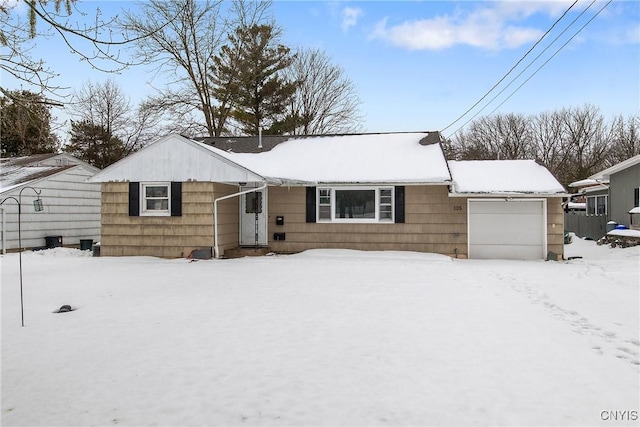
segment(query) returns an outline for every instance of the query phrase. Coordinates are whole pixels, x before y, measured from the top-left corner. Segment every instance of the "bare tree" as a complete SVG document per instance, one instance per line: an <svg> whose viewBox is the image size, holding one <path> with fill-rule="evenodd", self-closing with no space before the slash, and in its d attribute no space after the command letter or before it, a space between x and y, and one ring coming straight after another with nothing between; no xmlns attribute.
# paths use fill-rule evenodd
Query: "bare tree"
<svg viewBox="0 0 640 427"><path fill-rule="evenodd" d="M513 114L483 117L472 122L467 130L459 132L456 136L455 149L459 158L466 160L513 159L521 159L530 158L533 152L531 131L525 116Z"/></svg>
<svg viewBox="0 0 640 427"><path fill-rule="evenodd" d="M288 80L299 83L290 106L290 116L294 121L292 128L292 134L316 134L345 133L358 131L361 127L362 117L357 110L361 103L353 83L346 77L342 68L331 63L329 56L323 50L300 48L297 53L293 63L287 70Z"/></svg>
<svg viewBox="0 0 640 427"><path fill-rule="evenodd" d="M563 109L560 113L563 119L564 131L563 136L570 159L569 168L565 171L569 181L573 181L585 178L597 172L605 166L608 148L604 120L598 108L588 104L580 108Z"/></svg>
<svg viewBox="0 0 640 427"><path fill-rule="evenodd" d="M640 154L640 116L632 116L625 119L622 115L614 118L612 123L608 132L607 140L610 141L610 147L607 159L607 166L611 166L634 156Z"/></svg>
<svg viewBox="0 0 640 427"><path fill-rule="evenodd" d="M527 117L509 114L481 118L472 122L466 130L456 134L452 150L456 158L468 160L479 159L521 159L526 158L537 159L546 166L563 185L583 179L612 164L637 154L640 146L638 142L639 126L638 118L631 118L626 122L621 117L616 119L610 127L605 124L604 119L598 108L590 105L577 108L568 108Z"/></svg>
<svg viewBox="0 0 640 427"><path fill-rule="evenodd" d="M149 142L152 136L151 130L157 125L158 120L149 106L143 103L135 109L129 98L115 81L109 79L102 83L85 82L80 89L74 92L73 101L70 105L77 126L82 122L84 130L92 127L100 130L100 134L104 135L107 141L115 137L123 145L117 149L124 156L136 151Z"/></svg>
<svg viewBox="0 0 640 427"><path fill-rule="evenodd" d="M95 21L88 25L78 22L72 23L71 19L73 11L81 17L86 15L76 9L76 0L49 0L9 1L3 0L0 6L0 45L3 49L0 55L0 70L17 79L39 88L40 93L46 93L57 98L61 87L53 82L59 73L47 66L41 58L33 58L31 53L37 38L59 37L65 42L73 55L88 63L95 69L108 72L116 72L132 64L121 55L120 48L133 40L127 34L113 31L118 26L115 18L103 18L99 8L96 9ZM26 17L22 10L26 7ZM138 36L145 38L146 34Z"/></svg>
<svg viewBox="0 0 640 427"><path fill-rule="evenodd" d="M544 112L531 118L531 128L535 152L535 158L545 165L558 180L565 185L571 182L569 177L565 176L565 171L569 170L570 158L570 151L563 136L564 132L564 122L561 112Z"/></svg>
<svg viewBox="0 0 640 427"><path fill-rule="evenodd" d="M206 134L210 136L220 136L224 131L229 109L229 99L217 99L214 94L215 85L208 76L215 57L224 43L229 32L239 26L247 26L262 21L270 6L270 1L251 2L243 0L235 0L231 3L220 0L178 0L174 1L150 0L141 4L142 10L140 15L125 14L125 28L132 34L138 35L149 34L138 46L137 52L145 61L156 65L156 72L165 74L174 79L154 97L147 100L148 105L153 105L157 112L170 114L171 130L189 134ZM170 22L157 31L151 31L168 22Z"/></svg>

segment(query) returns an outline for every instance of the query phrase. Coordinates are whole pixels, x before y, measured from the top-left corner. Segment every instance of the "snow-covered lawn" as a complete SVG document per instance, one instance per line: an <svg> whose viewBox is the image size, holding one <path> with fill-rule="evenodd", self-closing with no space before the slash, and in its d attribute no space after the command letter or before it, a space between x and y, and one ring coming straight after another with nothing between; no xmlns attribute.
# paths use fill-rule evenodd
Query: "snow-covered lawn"
<svg viewBox="0 0 640 427"><path fill-rule="evenodd" d="M564 262L485 261L457 260L431 254L322 250L287 256L201 261L96 257L70 248L23 254L25 327L20 326L18 254L2 255L2 425L120 425L133 426L164 425L637 425L639 405L639 284L640 248L613 249L575 238L566 255L584 257ZM66 303L78 309L68 313L52 313Z"/></svg>

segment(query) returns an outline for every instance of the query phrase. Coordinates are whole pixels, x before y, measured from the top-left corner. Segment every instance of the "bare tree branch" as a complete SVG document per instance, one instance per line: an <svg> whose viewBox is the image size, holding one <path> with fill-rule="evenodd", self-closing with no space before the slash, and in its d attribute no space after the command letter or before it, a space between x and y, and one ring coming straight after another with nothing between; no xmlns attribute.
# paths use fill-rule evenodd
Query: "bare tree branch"
<svg viewBox="0 0 640 427"><path fill-rule="evenodd" d="M362 118L358 111L360 101L353 84L344 74L343 69L331 63L330 58L322 51L318 49L299 49L292 65L287 71L288 79L299 83L290 108L292 117L297 118L294 134L321 134L354 132L360 130Z"/></svg>
<svg viewBox="0 0 640 427"><path fill-rule="evenodd" d="M124 28L132 35L151 34L142 42L138 43L136 54L145 62L156 65L155 71L169 76L172 81L167 85L170 89L161 91L154 99L167 98L166 106L173 106L173 110L167 110L165 114L191 121L180 124L187 129L204 129L207 135L218 136L225 132L224 113L226 108L214 95L214 85L209 78L209 73L213 64L213 59L226 40L228 32L240 24L245 25L263 20L270 6L270 1L253 2L242 0L235 0L231 3L220 0L178 0L174 1L150 0L142 4L141 14L126 13L124 19ZM150 31L167 22L171 22L157 31ZM194 101L200 114L195 114Z"/></svg>
<svg viewBox="0 0 640 427"><path fill-rule="evenodd" d="M96 9L94 22L90 25L82 24L78 21L71 23L72 14L82 19L88 15L76 9L76 0L24 0L24 2L3 2L0 8L0 44L3 48L0 54L0 70L19 80L39 88L39 92L54 97L62 97L61 90L67 89L53 83L60 74L45 65L44 60L32 57L36 39L56 37L62 39L72 54L95 69L106 73L117 73L128 67L141 63L125 56L121 48L133 42L139 42L169 23L164 22L144 33L131 37L120 25L117 16L104 19L100 8ZM26 5L26 23L20 5ZM38 29L44 25L44 32Z"/></svg>

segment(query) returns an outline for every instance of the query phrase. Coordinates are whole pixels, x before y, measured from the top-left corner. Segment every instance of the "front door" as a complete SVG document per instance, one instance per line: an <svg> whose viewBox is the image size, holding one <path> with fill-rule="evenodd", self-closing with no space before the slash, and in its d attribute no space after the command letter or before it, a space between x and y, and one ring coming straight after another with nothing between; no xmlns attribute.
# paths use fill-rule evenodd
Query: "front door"
<svg viewBox="0 0 640 427"><path fill-rule="evenodd" d="M266 199L267 193L266 189L256 191L244 194L240 196L240 246L266 246L267 242L267 232L266 228L267 222L267 201ZM248 190L255 185L250 184L240 189L244 191Z"/></svg>

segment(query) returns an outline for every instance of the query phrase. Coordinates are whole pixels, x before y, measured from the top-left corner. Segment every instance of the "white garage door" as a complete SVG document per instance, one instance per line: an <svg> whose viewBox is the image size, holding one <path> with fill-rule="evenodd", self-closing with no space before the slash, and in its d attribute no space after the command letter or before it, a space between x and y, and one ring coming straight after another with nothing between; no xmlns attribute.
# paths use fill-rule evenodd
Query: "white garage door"
<svg viewBox="0 0 640 427"><path fill-rule="evenodd" d="M498 200L468 200L468 240L469 258L482 259L544 259L546 255L546 205L544 200L516 199L508 201Z"/></svg>

